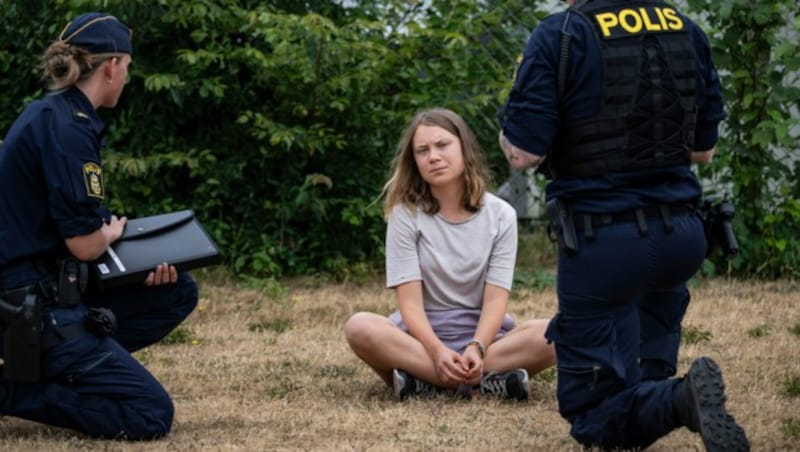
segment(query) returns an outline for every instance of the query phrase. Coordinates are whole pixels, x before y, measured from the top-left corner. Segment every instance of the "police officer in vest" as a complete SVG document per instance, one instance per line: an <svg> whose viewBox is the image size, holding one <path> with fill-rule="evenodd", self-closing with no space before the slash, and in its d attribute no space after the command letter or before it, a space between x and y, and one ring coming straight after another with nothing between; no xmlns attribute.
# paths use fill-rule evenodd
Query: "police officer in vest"
<svg viewBox="0 0 800 452"><path fill-rule="evenodd" d="M700 28L672 7L658 0L568 0L569 10L544 18L533 32L518 63L513 85L501 115L500 145L513 168L536 167L550 179L545 191L552 232L559 241L557 288L559 308L545 335L557 348L559 413L571 423L571 434L580 444L608 449L645 447L682 425L700 434L707 450L729 451L750 449L745 433L725 408L724 386L719 366L708 357L695 360L683 378L670 378L676 373L681 321L690 299L686 283L703 262L707 246L701 221L691 208L701 197L701 188L689 165L711 161L718 137L718 123L725 118L718 76L710 56L709 41Z"/></svg>
<svg viewBox="0 0 800 452"><path fill-rule="evenodd" d="M52 93L28 105L10 128L0 148L0 342L4 357L0 377L0 413L83 432L94 437L135 440L156 438L169 433L175 411L167 391L130 353L162 339L197 306L197 287L191 277L166 264L160 265L140 284L107 291L96 291L89 282L86 262L98 258L122 233L126 220L110 214L102 205L105 195L101 154L107 129L95 110L115 107L126 82L132 51L131 30L113 16L103 13L86 13L70 21L44 55L42 67L51 84Z"/></svg>

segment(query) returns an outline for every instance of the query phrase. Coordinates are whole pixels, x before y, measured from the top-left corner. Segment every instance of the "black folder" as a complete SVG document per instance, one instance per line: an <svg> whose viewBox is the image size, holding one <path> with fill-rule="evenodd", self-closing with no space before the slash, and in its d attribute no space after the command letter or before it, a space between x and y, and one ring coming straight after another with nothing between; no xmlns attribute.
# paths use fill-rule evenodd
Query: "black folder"
<svg viewBox="0 0 800 452"><path fill-rule="evenodd" d="M221 255L216 245L195 216L193 210L184 210L170 213L128 220L122 237L111 245L101 258L93 262L91 266L101 288L106 288L131 283L143 283L149 273L158 265L165 262L176 267L179 272L217 264L221 261Z"/></svg>

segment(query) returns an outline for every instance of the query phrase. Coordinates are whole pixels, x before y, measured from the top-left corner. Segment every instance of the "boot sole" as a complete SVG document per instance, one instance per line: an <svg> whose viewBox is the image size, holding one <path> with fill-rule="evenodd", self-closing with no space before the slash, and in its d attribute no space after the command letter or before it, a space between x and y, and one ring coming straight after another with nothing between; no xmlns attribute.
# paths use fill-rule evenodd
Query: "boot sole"
<svg viewBox="0 0 800 452"><path fill-rule="evenodd" d="M688 395L699 421L699 431L707 451L711 452L750 451L750 445L744 431L727 411L725 407L725 387L720 369L714 361L708 358L700 358L693 363L688 373Z"/></svg>

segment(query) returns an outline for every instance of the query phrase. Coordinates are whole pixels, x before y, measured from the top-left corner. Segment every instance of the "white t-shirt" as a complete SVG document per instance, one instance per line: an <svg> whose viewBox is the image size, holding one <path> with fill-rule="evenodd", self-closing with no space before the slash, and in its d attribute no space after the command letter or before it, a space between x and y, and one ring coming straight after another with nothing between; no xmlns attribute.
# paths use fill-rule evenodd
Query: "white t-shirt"
<svg viewBox="0 0 800 452"><path fill-rule="evenodd" d="M444 310L458 308L478 309L482 306L484 286L486 282L511 291L517 248L517 223L516 212L507 202L490 193L486 193L483 198L483 204L479 211L463 222L453 223L436 214L428 215L418 208L416 214L409 213L406 208L399 204L394 207L388 222L386 238L386 269L387 287L392 288L410 281L422 281L423 301L425 310Z"/></svg>

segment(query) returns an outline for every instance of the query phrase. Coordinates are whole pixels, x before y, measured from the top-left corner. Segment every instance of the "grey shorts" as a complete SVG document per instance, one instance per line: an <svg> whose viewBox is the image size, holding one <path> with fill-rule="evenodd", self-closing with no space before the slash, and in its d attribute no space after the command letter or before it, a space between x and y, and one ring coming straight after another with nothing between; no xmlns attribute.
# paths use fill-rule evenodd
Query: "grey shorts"
<svg viewBox="0 0 800 452"><path fill-rule="evenodd" d="M449 348L461 354L469 341L473 339L481 312L479 309L453 309L451 310L426 310L426 314L434 332L441 341ZM515 327L515 323L512 317L506 312L502 325L493 340L497 340ZM403 331L408 332L407 328L399 311L395 311L388 318Z"/></svg>

